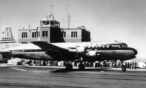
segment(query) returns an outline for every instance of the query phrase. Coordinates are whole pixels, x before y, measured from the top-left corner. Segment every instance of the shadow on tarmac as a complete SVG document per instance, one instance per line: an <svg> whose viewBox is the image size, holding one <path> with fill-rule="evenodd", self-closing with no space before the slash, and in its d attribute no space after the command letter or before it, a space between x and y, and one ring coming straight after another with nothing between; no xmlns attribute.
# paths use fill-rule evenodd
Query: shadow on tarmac
<svg viewBox="0 0 146 88"><path fill-rule="evenodd" d="M98 72L102 71L106 71L108 69L87 69L83 70L75 69L71 70L61 69L57 69L59 70L50 71L55 73L59 72L57 73L64 72L68 72L81 71L100 71Z"/></svg>
<svg viewBox="0 0 146 88"><path fill-rule="evenodd" d="M83 71L81 72L86 71L100 72L118 72L127 73L131 72L140 73L146 73L146 70L144 69L126 69L128 70L124 72L120 69L122 68L115 69L107 68L99 68L95 69L87 69L83 70L75 69L71 70L61 69L53 70L50 72L56 73L69 72Z"/></svg>

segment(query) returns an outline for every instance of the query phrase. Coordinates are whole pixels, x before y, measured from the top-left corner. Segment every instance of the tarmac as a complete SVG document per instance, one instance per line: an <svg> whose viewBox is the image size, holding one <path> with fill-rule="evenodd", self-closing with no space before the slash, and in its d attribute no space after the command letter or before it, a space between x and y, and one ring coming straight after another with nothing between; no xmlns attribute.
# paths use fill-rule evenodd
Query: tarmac
<svg viewBox="0 0 146 88"><path fill-rule="evenodd" d="M28 69L28 70L31 69L35 70L33 69L39 70L37 69L46 70L47 69L48 71L48 69L53 71L56 70L61 70L66 68L63 66L20 66L22 65L18 66L9 64L0 64L0 67L14 67ZM97 71L95 70L102 71L121 71L121 68L106 67L86 67L84 71ZM126 72L127 71L136 71L143 72L144 71L145 73L146 69L146 68L132 68L134 69L127 68ZM78 68L79 67L73 67L74 70L72 71L79 71Z"/></svg>
<svg viewBox="0 0 146 88"><path fill-rule="evenodd" d="M146 85L145 80L146 82L146 70L144 69L127 69L127 72L123 72L119 69L121 68L112 68L108 70L95 69L87 68L87 70L81 71L80 71L76 69L72 71L65 71L60 67L55 67L60 69L53 71L52 69L50 69L54 67L43 67L37 66L39 67L33 66L15 66L5 65L1 65L0 68L0 88L144 88Z"/></svg>

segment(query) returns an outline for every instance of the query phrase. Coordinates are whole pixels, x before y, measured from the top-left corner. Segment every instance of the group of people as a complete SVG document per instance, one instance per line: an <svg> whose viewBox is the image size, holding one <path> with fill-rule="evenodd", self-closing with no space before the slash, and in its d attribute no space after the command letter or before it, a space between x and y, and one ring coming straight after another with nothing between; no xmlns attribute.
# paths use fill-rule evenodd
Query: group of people
<svg viewBox="0 0 146 88"><path fill-rule="evenodd" d="M130 62L124 63L124 65L122 63L112 62L104 62L106 61L101 62L95 61L97 62L86 62L88 61L84 62L85 66L88 67L110 67L121 68L119 67L125 66L127 68L132 69L136 69L137 67L137 63L135 62ZM49 60L23 60L19 62L18 61L17 65L22 65L37 66L65 66L66 65L65 61L59 61L61 62ZM79 62L71 62L73 66L77 67L79 64Z"/></svg>

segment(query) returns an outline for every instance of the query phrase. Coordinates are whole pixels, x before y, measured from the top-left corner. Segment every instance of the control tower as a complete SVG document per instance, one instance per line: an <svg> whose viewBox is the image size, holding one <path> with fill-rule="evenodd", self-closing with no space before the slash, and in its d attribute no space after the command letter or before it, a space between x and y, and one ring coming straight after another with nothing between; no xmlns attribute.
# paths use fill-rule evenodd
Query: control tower
<svg viewBox="0 0 146 88"><path fill-rule="evenodd" d="M0 47L1 48L9 48L10 44L15 43L16 43L16 42L13 36L12 32L11 27L7 26L3 26L1 31L0 42L0 43L2 47Z"/></svg>
<svg viewBox="0 0 146 88"><path fill-rule="evenodd" d="M0 43L15 43L16 42L13 36L11 28L12 27L4 26L2 28L2 35L0 41Z"/></svg>

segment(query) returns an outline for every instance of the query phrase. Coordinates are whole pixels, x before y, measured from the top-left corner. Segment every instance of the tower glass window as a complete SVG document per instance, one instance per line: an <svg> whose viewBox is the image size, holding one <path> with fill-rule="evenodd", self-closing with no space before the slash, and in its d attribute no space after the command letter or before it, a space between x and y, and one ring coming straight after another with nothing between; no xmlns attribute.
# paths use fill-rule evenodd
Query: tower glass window
<svg viewBox="0 0 146 88"><path fill-rule="evenodd" d="M50 21L51 25L54 25L54 21Z"/></svg>

